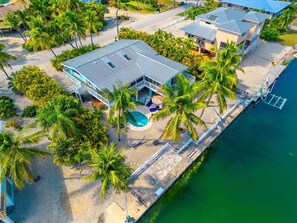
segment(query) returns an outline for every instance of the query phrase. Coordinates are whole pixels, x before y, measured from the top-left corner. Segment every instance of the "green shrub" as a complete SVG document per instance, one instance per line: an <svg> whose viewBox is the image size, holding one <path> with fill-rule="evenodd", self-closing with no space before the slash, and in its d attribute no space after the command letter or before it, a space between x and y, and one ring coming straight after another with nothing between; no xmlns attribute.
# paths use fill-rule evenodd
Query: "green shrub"
<svg viewBox="0 0 297 223"><path fill-rule="evenodd" d="M37 105L30 105L26 107L25 107L22 113L21 117L35 117L37 113L38 107Z"/></svg>
<svg viewBox="0 0 297 223"><path fill-rule="evenodd" d="M192 7L194 8L189 8L186 13L188 18L193 19L195 19L195 17L201 14L207 13L208 12L206 8L207 7L198 7L196 8Z"/></svg>
<svg viewBox="0 0 297 223"><path fill-rule="evenodd" d="M262 38L269 41L277 41L279 38L280 33L276 28L267 26L265 27L264 28L261 34L261 38Z"/></svg>
<svg viewBox="0 0 297 223"><path fill-rule="evenodd" d="M11 127L15 129L15 130L19 130L23 127L21 127L22 121L17 119L16 117L14 117L10 118L8 121L7 119L6 126L7 127Z"/></svg>
<svg viewBox="0 0 297 223"><path fill-rule="evenodd" d="M16 115L16 110L14 105L12 99L6 96L1 96L0 99L0 119L10 118Z"/></svg>
<svg viewBox="0 0 297 223"><path fill-rule="evenodd" d="M72 48L74 49L64 51L51 60L51 63L54 68L58 71L62 71L63 67L61 64L61 63L65 61L76 57L91 51L97 48L99 48L99 46L86 45L79 48Z"/></svg>
<svg viewBox="0 0 297 223"><path fill-rule="evenodd" d="M23 94L29 98L38 106L42 106L47 100L51 100L54 96L61 95L66 93L57 82L55 79L49 77L44 71L39 68L35 66L27 66L29 67L24 67L19 71L14 74L11 81L15 89L19 91Z"/></svg>

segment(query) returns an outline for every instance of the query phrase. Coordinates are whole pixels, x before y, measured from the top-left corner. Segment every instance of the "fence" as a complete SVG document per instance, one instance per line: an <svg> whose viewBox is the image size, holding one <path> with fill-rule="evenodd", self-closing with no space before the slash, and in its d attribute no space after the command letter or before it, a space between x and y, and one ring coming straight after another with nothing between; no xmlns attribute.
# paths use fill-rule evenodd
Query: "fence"
<svg viewBox="0 0 297 223"><path fill-rule="evenodd" d="M170 146L172 146L168 143L167 143L159 150L149 159L141 166L135 171L131 174L128 180L128 183L131 182L134 178L138 176L142 173L154 162L159 158L164 150Z"/></svg>

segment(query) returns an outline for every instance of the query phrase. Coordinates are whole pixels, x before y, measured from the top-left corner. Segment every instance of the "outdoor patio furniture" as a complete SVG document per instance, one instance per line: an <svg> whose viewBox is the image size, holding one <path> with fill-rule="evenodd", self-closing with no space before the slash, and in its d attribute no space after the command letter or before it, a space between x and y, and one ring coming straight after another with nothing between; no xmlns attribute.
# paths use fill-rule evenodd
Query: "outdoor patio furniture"
<svg viewBox="0 0 297 223"><path fill-rule="evenodd" d="M144 135L142 138L133 143L130 142L130 139L128 139L128 146L131 147L136 147L140 145L145 137Z"/></svg>
<svg viewBox="0 0 297 223"><path fill-rule="evenodd" d="M141 101L144 105L146 101L146 97L144 95L141 100Z"/></svg>
<svg viewBox="0 0 297 223"><path fill-rule="evenodd" d="M148 103L147 102L146 106L149 107L154 103L152 103L152 99L150 99Z"/></svg>
<svg viewBox="0 0 297 223"><path fill-rule="evenodd" d="M154 112L159 110L160 108L158 104L157 106L149 109L151 111L149 112Z"/></svg>

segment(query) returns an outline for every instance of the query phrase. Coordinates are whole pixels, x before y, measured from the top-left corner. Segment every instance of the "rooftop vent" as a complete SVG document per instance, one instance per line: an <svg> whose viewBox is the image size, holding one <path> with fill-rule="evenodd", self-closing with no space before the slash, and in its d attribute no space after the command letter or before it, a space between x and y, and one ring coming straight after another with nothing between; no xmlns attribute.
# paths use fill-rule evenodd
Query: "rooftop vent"
<svg viewBox="0 0 297 223"><path fill-rule="evenodd" d="M209 20L214 21L215 21L218 17L214 15L210 15L208 18Z"/></svg>
<svg viewBox="0 0 297 223"><path fill-rule="evenodd" d="M117 67L111 62L106 63L112 68L113 68Z"/></svg>
<svg viewBox="0 0 297 223"><path fill-rule="evenodd" d="M128 60L131 60L131 56L130 58L129 56L125 54L126 55L122 55Z"/></svg>

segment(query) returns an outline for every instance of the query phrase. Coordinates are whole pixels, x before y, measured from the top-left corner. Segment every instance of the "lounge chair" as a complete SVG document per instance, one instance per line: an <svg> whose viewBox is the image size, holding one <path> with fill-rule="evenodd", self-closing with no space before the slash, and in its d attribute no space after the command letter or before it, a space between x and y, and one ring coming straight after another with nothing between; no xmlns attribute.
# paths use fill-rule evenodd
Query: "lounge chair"
<svg viewBox="0 0 297 223"><path fill-rule="evenodd" d="M150 99L146 105L148 107L150 107L153 103L152 104L152 99Z"/></svg>
<svg viewBox="0 0 297 223"><path fill-rule="evenodd" d="M146 101L146 97L143 96L141 100L141 101L144 105Z"/></svg>
<svg viewBox="0 0 297 223"><path fill-rule="evenodd" d="M131 147L136 147L140 145L145 137L144 135L142 138L138 140L133 143L130 142L130 139L128 139L128 146Z"/></svg>
<svg viewBox="0 0 297 223"><path fill-rule="evenodd" d="M149 112L154 112L159 110L160 108L158 104L157 106L149 109L151 111Z"/></svg>

